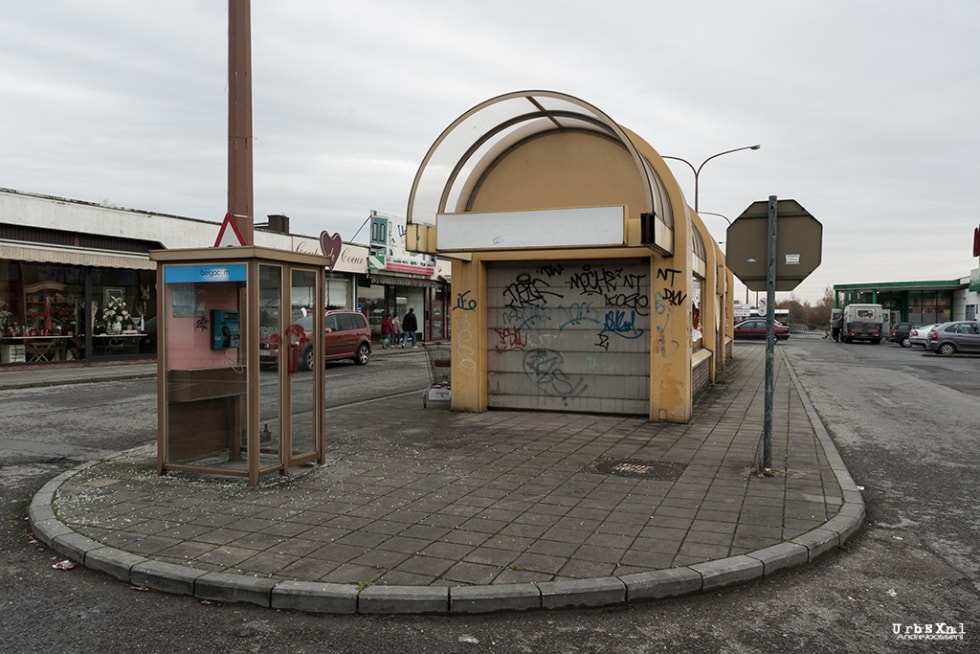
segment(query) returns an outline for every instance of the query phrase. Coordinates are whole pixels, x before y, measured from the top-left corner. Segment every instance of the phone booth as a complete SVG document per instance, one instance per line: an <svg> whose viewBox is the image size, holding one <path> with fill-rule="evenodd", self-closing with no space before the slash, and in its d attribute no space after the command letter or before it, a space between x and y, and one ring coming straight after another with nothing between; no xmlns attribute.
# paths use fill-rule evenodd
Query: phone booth
<svg viewBox="0 0 980 654"><path fill-rule="evenodd" d="M286 475L292 467L324 460L325 366L302 366L300 362L324 362L323 335L325 256L252 246L151 251L150 256L157 264L158 305L158 474L176 471L247 477L250 484L257 485L261 476L275 471Z"/></svg>

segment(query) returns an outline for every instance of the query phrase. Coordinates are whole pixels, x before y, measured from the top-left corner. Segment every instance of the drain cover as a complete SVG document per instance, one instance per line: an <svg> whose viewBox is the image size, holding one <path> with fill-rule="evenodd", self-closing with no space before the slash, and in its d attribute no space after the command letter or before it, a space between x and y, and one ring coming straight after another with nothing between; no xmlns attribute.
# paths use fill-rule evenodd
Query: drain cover
<svg viewBox="0 0 980 654"><path fill-rule="evenodd" d="M599 460L594 466L594 472L625 477L635 477L653 479L664 481L676 481L686 468L681 464L632 460Z"/></svg>

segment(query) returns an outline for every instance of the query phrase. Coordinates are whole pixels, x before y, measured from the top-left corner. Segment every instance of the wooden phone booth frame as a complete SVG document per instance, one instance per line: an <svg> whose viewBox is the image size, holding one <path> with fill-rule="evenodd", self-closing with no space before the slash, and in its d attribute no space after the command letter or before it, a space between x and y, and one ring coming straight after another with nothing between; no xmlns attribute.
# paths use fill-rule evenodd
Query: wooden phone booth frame
<svg viewBox="0 0 980 654"><path fill-rule="evenodd" d="M290 339L296 328L293 317L292 288L293 272L310 273L312 305L308 317L313 334L323 334L326 258L322 256L255 246L158 250L149 252L151 259L157 262L158 312L158 474L177 471L248 478L250 485L258 485L261 476L275 471L286 475L291 468L311 462L324 463L325 368L314 366L308 382L313 396L305 429L312 429L312 440L299 451L293 443L293 383L308 383L295 378L297 369L283 360L272 368L260 369L260 350L265 335L284 345L277 352L291 360ZM277 374L277 414L263 416L260 377L264 374L269 389L269 374ZM278 297L260 296L260 279L278 270ZM238 322L225 324L224 341L213 332L211 316L231 319L237 311ZM307 339L313 348L313 361L324 361L323 337ZM264 324L259 315L264 306Z"/></svg>

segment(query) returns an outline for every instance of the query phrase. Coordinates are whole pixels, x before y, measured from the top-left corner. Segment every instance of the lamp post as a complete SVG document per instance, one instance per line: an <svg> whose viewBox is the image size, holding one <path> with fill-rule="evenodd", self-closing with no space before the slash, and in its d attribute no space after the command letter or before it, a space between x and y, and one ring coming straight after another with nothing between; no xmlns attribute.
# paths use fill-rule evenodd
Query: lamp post
<svg viewBox="0 0 980 654"><path fill-rule="evenodd" d="M697 168L691 163L685 159L679 157L669 156L663 156L660 158L679 161L687 165L691 169L694 174L695 181L694 204L695 211L698 211L699 190L699 176L701 171L707 162L718 157L728 154L744 150L757 150L761 148L760 144L750 145L724 151L714 154L703 160Z"/></svg>

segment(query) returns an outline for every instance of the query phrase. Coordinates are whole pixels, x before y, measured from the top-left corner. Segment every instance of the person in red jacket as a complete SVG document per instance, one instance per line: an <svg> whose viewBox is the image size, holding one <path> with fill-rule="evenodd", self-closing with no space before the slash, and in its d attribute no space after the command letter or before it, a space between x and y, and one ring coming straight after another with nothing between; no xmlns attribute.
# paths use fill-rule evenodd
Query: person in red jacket
<svg viewBox="0 0 980 654"><path fill-rule="evenodd" d="M387 349L390 346L394 345L393 340L395 333L394 326L390 314L386 313L382 321L381 325L382 345L383 349Z"/></svg>

